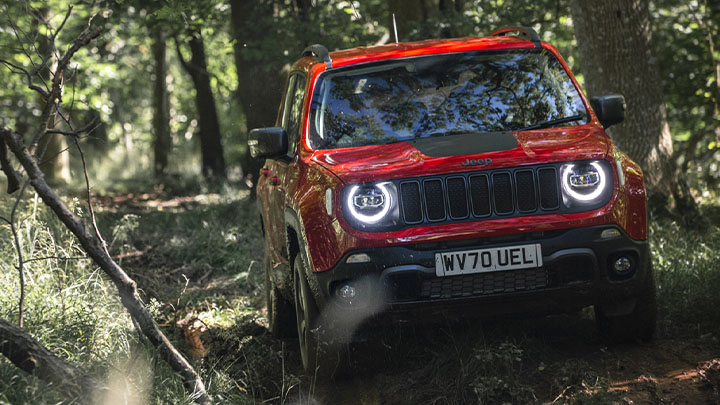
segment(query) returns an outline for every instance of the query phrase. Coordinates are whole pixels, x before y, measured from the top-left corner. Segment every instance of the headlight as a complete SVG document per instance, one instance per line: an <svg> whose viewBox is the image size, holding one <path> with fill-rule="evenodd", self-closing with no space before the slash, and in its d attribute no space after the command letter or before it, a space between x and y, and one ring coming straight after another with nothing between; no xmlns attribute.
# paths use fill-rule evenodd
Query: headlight
<svg viewBox="0 0 720 405"><path fill-rule="evenodd" d="M399 211L397 201L397 190L395 185L390 182L383 182L379 183L360 184L350 186L345 195L345 210L349 215L349 219L355 224L362 228L368 227L375 228L395 225L399 216Z"/></svg>
<svg viewBox="0 0 720 405"><path fill-rule="evenodd" d="M563 199L566 206L571 207L578 205L582 205L595 204L608 198L612 190L612 186L611 173L606 162L600 161L591 161L587 162L578 162L566 164L561 167L561 179L563 194Z"/></svg>

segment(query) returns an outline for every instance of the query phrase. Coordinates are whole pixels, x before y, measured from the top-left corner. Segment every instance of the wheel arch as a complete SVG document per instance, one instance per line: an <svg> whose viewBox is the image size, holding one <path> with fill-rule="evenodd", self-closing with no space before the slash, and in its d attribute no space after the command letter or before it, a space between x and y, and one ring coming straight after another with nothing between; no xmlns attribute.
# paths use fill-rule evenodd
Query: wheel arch
<svg viewBox="0 0 720 405"><path fill-rule="evenodd" d="M302 220L300 216L294 210L287 208L285 212L286 234L286 250L288 262L293 269L293 259L299 254L305 261L305 276L315 301L318 306L323 302L319 284L313 270L313 266L312 257L309 252L306 235Z"/></svg>

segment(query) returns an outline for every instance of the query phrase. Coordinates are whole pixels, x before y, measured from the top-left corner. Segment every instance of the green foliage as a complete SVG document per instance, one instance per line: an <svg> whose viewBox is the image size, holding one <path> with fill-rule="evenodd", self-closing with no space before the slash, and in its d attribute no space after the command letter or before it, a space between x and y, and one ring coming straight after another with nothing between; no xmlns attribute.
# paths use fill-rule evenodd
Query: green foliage
<svg viewBox="0 0 720 405"><path fill-rule="evenodd" d="M720 332L720 313L707 309L720 307L720 295L716 294L720 286L720 272L717 267L720 260L720 233L717 228L719 211L717 207L706 207L705 213L714 224L707 232L689 231L681 227L678 223L665 219L651 222L651 234L653 262L658 286L658 302L660 306L660 332L672 335L686 335L695 336Z"/></svg>
<svg viewBox="0 0 720 405"><path fill-rule="evenodd" d="M72 119L77 126L98 115L103 124L85 143L94 146L92 171L100 177L108 173L127 179L151 171L152 112L151 97L153 78L150 30L159 28L169 35L168 48L172 149L170 155L170 173L197 175L199 167L193 84L179 66L172 38L189 29L200 30L205 40L212 83L215 92L227 158L232 168L242 159L246 147L240 134L246 131L244 114L235 92L241 80L284 81L274 73L295 60L306 44L323 43L331 50L391 41L390 5L386 2L371 0L351 3L343 0L316 2L274 1L242 2L241 23L233 32L230 2L217 0L181 0L161 1L115 0L108 2L78 2L57 41L59 50L64 50L94 14L94 23L105 26L102 36L77 54L72 65L72 73L65 78L66 97L74 96ZM719 92L713 73L720 57L710 52L708 34L713 34L718 55L717 8L713 3L663 0L651 3L654 42L662 74L671 130L675 137L677 154L692 172L692 185L700 190L720 183L720 141L717 137ZM583 71L577 60L568 0L534 2L465 0L461 9L454 9L455 2L447 1L451 8L443 10L440 1L418 2L422 17L408 22L410 29L408 40L453 36L474 36L486 34L501 26L526 25L535 28L543 38L557 47L581 80ZM29 16L22 2L2 2L2 12L10 17L0 24L0 49L12 62L30 68L43 58L34 51L37 36L52 33ZM40 109L36 96L27 88L24 77L3 66L0 71L4 85L0 92L0 124L10 126L24 133L33 132ZM46 11L50 27L57 29L64 17L66 4L59 0L29 2L34 9ZM258 67L255 76L238 78L234 61L238 54L245 63ZM81 179L77 159L73 159L73 178ZM18 28L22 44L18 44L13 28ZM397 14L399 20L411 17ZM305 2L307 9L298 8Z"/></svg>
<svg viewBox="0 0 720 405"><path fill-rule="evenodd" d="M668 114L668 119L683 166L691 171L694 186L699 189L716 189L720 181L720 142L718 124L720 120L720 88L717 82L716 69L720 62L718 55L720 32L717 28L717 22L720 17L720 9L715 2L668 0L650 2L654 21L653 32L658 61L661 72ZM715 54L710 51L710 39L714 40Z"/></svg>
<svg viewBox="0 0 720 405"><path fill-rule="evenodd" d="M25 329L50 350L61 357L89 371L104 372L107 366L107 360L123 353L129 353L133 338L130 319L121 304L114 287L88 259L70 260L64 258L84 256L74 239L54 215L36 198L29 203L20 205L17 225L24 261L37 259L24 264L25 284ZM16 322L19 296L19 279L17 266L17 256L8 225L3 225L0 229L0 285L4 285L0 300L0 318ZM7 401L11 403L33 403L54 402L54 394L37 381L25 375L18 375L18 371L3 358L0 362L0 374L10 378L0 378L0 402ZM13 200L5 199L0 201L0 208L7 213ZM77 214L83 211L76 200L70 205ZM44 257L53 257L49 259L37 260Z"/></svg>
<svg viewBox="0 0 720 405"><path fill-rule="evenodd" d="M44 204L36 197L20 205L18 226L24 260L54 258L27 262L24 267L26 287L25 308L25 328L49 350L102 380L121 381L120 391L150 399L151 403L191 403L179 379L151 347L140 344L129 316L120 302L116 288L89 259L64 260L59 258L85 257L74 238ZM257 222L255 216L245 215L250 203L247 192L227 188L223 193L190 199L198 208L183 215L169 207L162 211L111 214L99 207L98 219L110 245L111 254L130 271L146 272L151 267L156 273L152 283L141 277L141 290L149 295L150 309L158 321L173 323L190 311L209 324L228 327L249 316L258 317L257 310L248 306L247 299L233 298L232 291L244 291L251 297L262 277L255 256L247 253L258 251ZM40 381L22 373L0 356L0 403L56 403L61 400ZM16 254L8 224L0 226L0 285L4 286L0 299L0 319L17 320L19 285ZM244 394L236 391L234 383L225 370L209 366L199 370L209 386L211 394L234 403L248 403ZM152 248L153 257L150 262L143 257L131 260L138 249ZM87 215L83 205L75 198L70 206L79 215ZM4 198L0 203L0 212L10 212L14 200ZM187 285L181 275L175 273L162 277L163 271L179 269L192 282ZM176 237L163 244L165 232L175 233ZM168 332L171 338L182 338L172 326ZM201 288L203 274L206 281L214 280L214 285ZM131 378L116 375L119 369ZM183 280L173 289L176 278Z"/></svg>

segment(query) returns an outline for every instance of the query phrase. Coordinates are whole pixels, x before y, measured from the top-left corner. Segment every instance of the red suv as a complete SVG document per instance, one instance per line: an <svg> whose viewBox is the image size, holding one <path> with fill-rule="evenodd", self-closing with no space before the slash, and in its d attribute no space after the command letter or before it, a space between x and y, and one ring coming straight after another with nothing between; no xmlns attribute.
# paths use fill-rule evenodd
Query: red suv
<svg viewBox="0 0 720 405"><path fill-rule="evenodd" d="M509 26L482 38L434 40L366 47L330 52L320 44L309 47L291 70L275 127L252 130L248 142L252 156L266 159L257 188L261 226L265 240L267 307L270 330L276 336L298 335L304 368L332 372L345 345L366 321L402 317L526 315L573 311L593 304L600 332L614 339L651 339L655 325L655 292L647 240L645 189L641 169L613 144L604 129L624 120L624 97L611 95L586 99L562 57L532 29Z"/></svg>

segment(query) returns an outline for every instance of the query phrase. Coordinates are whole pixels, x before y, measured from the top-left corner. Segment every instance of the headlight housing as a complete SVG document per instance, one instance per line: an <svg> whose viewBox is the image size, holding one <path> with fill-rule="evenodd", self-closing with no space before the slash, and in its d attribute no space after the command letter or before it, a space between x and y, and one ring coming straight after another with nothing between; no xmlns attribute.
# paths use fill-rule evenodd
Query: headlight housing
<svg viewBox="0 0 720 405"><path fill-rule="evenodd" d="M571 208L586 207L590 205L597 205L608 201L613 189L612 172L608 163L603 160L597 160L593 161L583 161L568 163L561 166L560 171L560 178L563 197L563 201L566 207Z"/></svg>
<svg viewBox="0 0 720 405"><path fill-rule="evenodd" d="M369 183L350 185L345 188L343 194L343 210L347 219L350 224L359 229L363 229L380 230L385 228L390 229L394 227L398 224L399 216L397 189L394 183L390 182L378 182L376 183Z"/></svg>

